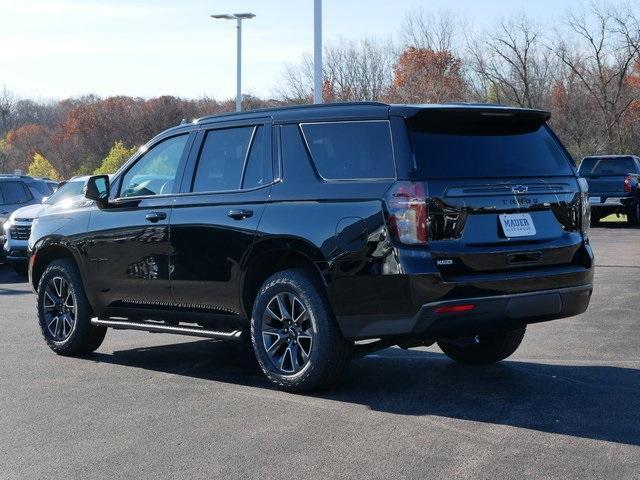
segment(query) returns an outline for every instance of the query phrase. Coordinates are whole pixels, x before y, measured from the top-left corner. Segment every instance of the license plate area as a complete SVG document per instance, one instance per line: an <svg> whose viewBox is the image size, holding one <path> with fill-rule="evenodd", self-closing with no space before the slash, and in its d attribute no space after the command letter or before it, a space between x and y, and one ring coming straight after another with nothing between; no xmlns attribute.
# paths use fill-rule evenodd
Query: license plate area
<svg viewBox="0 0 640 480"><path fill-rule="evenodd" d="M505 237L510 238L528 237L536 235L536 230L531 215L527 213L519 213L515 214L499 214L499 220Z"/></svg>
<svg viewBox="0 0 640 480"><path fill-rule="evenodd" d="M601 197L597 196L590 196L588 199L589 204L600 204L601 202Z"/></svg>

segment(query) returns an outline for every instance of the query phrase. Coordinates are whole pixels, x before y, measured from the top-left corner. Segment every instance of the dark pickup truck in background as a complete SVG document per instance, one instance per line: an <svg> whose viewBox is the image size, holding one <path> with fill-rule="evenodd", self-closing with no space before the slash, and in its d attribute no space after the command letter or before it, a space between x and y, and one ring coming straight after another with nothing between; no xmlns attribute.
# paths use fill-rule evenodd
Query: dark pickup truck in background
<svg viewBox="0 0 640 480"><path fill-rule="evenodd" d="M584 158L579 169L579 175L587 180L589 187L589 201L591 209L591 224L595 224L601 219L611 214L626 215L629 224L636 226L640 225L640 190L638 186L640 171L640 157L629 155L605 155L601 156L589 156Z"/></svg>

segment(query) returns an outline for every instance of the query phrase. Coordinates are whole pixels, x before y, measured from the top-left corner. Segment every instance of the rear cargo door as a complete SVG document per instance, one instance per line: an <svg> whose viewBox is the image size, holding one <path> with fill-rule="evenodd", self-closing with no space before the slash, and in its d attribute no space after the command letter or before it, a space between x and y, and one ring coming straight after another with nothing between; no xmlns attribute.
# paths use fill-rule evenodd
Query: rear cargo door
<svg viewBox="0 0 640 480"><path fill-rule="evenodd" d="M578 182L569 156L545 123L544 112L471 110L422 115L408 121L416 165L415 175L424 183L428 201L429 248L443 277L571 264L582 242L579 223L580 197Z"/></svg>

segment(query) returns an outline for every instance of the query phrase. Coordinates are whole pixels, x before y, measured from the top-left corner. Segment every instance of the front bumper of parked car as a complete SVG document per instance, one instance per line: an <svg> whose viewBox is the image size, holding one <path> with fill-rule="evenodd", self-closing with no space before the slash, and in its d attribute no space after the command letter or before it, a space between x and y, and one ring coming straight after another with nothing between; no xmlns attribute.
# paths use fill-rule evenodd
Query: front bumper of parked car
<svg viewBox="0 0 640 480"><path fill-rule="evenodd" d="M3 243L2 254L6 262L11 263L22 263L27 261L28 257L28 237L30 233L31 226L31 222L6 222L3 227L5 240ZM18 233L21 238L15 238L11 233Z"/></svg>

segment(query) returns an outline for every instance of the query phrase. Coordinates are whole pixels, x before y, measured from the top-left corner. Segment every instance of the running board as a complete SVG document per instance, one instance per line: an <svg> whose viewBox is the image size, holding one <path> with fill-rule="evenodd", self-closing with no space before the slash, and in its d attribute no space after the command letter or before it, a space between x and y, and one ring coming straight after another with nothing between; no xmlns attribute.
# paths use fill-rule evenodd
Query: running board
<svg viewBox="0 0 640 480"><path fill-rule="evenodd" d="M118 329L126 329L146 331L156 333L167 333L208 338L230 340L240 340L242 336L242 331L238 330L229 332L222 332L196 327L190 327L176 326L146 322L137 322L125 320L118 320L91 318L91 324L98 326L103 326Z"/></svg>

